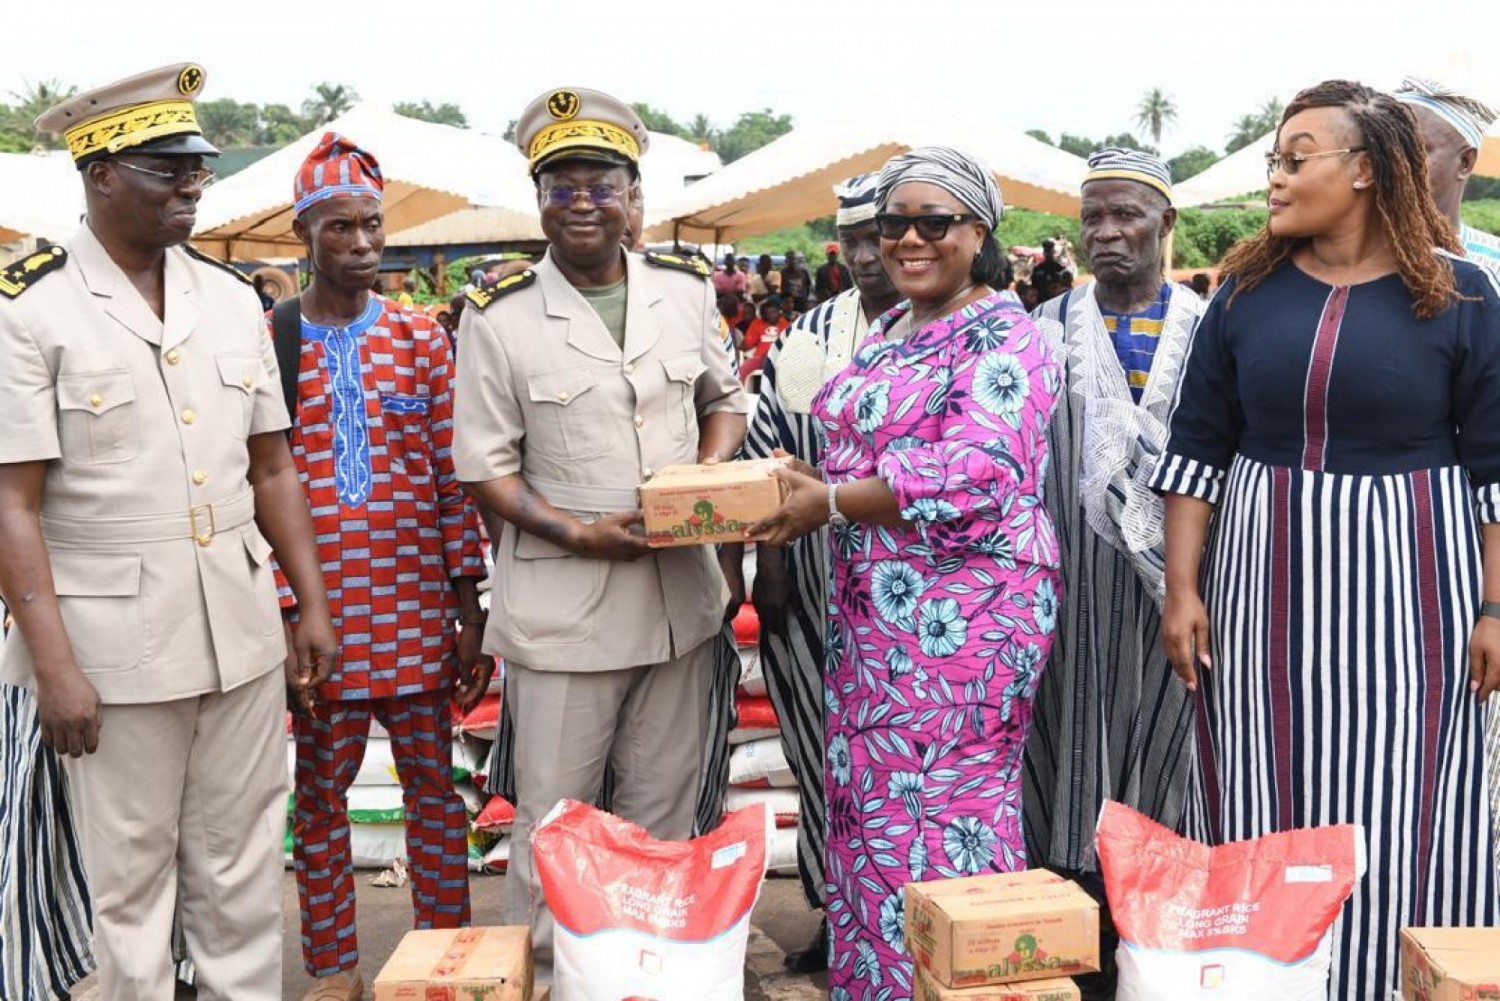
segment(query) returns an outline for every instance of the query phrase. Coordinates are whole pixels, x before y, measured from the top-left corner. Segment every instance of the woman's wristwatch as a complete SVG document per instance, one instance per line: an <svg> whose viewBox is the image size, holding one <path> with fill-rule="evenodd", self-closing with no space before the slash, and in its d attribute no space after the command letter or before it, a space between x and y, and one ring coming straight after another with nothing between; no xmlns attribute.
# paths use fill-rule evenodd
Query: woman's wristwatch
<svg viewBox="0 0 1500 1001"><path fill-rule="evenodd" d="M828 502L829 514L828 523L835 527L841 527L848 524L848 518L840 512L837 505L836 495L838 487L837 483L828 483Z"/></svg>
<svg viewBox="0 0 1500 1001"><path fill-rule="evenodd" d="M1482 601L1480 612L1481 616L1500 619L1500 602Z"/></svg>

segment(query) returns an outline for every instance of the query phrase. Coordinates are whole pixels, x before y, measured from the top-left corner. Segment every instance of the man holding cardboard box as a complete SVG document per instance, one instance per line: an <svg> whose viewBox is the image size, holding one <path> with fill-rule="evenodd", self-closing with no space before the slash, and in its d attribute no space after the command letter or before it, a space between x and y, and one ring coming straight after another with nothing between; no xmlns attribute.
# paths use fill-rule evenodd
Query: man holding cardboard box
<svg viewBox="0 0 1500 1001"><path fill-rule="evenodd" d="M506 520L497 551L495 614L487 626L485 650L507 658L507 695L516 725L515 757L518 809L504 907L506 922L532 924L538 982L550 980L552 924L532 864L529 828L561 798L594 801L607 763L615 765L615 811L663 839L690 835L706 727L711 648L726 606L726 587L712 551L702 546L651 550L641 530L636 487L666 466L733 457L745 433L746 399L721 344L712 285L696 263L671 256L630 255L620 247L648 133L629 106L602 93L576 88L545 93L524 110L515 133L536 181L542 227L552 246L535 268L474 290L461 322L455 426L457 472L473 496Z"/></svg>

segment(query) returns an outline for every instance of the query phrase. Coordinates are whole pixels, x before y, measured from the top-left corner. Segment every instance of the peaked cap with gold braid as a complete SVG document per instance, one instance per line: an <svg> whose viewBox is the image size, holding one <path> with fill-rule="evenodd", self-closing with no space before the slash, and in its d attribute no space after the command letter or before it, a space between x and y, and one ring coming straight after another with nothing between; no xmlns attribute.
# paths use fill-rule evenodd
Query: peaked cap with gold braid
<svg viewBox="0 0 1500 1001"><path fill-rule="evenodd" d="M218 156L220 151L204 138L193 106L207 78L202 66L192 63L180 63L152 70L69 98L45 112L35 120L36 128L62 136L79 169L100 158L126 152L172 155Z"/></svg>
<svg viewBox="0 0 1500 1001"><path fill-rule="evenodd" d="M534 177L551 162L567 159L586 159L636 168L649 143L649 134L643 122L630 106L607 94L585 88L558 88L542 94L529 103L520 115L515 130L516 144L527 159L529 173Z"/></svg>

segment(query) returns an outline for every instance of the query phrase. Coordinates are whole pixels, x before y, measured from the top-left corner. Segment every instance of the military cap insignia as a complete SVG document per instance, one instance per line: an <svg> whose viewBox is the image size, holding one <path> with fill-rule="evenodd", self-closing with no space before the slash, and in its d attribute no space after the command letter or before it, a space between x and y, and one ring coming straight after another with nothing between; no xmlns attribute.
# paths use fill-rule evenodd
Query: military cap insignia
<svg viewBox="0 0 1500 1001"><path fill-rule="evenodd" d="M15 299L45 275L61 268L66 260L66 251L61 246L47 246L14 263L0 272L0 295L10 299Z"/></svg>
<svg viewBox="0 0 1500 1001"><path fill-rule="evenodd" d="M535 270L528 269L519 273L503 277L475 288L467 293L466 300L481 312L500 298L534 283L537 277Z"/></svg>
<svg viewBox="0 0 1500 1001"><path fill-rule="evenodd" d="M226 272L248 285L253 285L253 280L248 276L231 265L207 254L188 244L184 244L182 249L191 257L199 261L216 267Z"/></svg>
<svg viewBox="0 0 1500 1001"><path fill-rule="evenodd" d="M646 261L652 265L686 272L704 278L710 278L713 273L713 266L701 256L684 256L650 251L646 251L645 256Z"/></svg>
<svg viewBox="0 0 1500 1001"><path fill-rule="evenodd" d="M581 102L579 95L571 90L559 90L552 93L545 102L549 114L558 121L566 121L576 116L580 110Z"/></svg>
<svg viewBox="0 0 1500 1001"><path fill-rule="evenodd" d="M177 80L177 91L184 96L191 96L199 90L203 83L203 72L201 67L195 64L184 67L179 74Z"/></svg>

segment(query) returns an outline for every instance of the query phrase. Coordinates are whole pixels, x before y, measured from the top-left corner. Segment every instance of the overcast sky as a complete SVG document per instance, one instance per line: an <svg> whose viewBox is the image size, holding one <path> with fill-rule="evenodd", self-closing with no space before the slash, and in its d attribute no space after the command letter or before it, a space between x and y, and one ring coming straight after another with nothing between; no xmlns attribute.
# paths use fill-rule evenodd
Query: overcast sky
<svg viewBox="0 0 1500 1001"><path fill-rule="evenodd" d="M1500 0L1299 0L1255 5L1214 0L1140 3L1135 0L908 0L765 0L686 4L646 0L564 0L472 2L282 2L47 0L10 6L0 31L7 52L0 62L0 97L42 79L88 88L171 61L196 60L208 69L205 97L298 105L320 80L352 85L365 100L456 102L476 128L500 133L537 92L568 84L598 88L630 101L644 101L685 121L700 111L725 126L743 111L769 107L806 125L830 118L879 116L882 107L938 105L972 116L976 127L1038 128L1095 137L1130 129L1142 93L1159 85L1178 106L1178 121L1161 138L1167 156L1199 143L1220 151L1235 119L1320 78L1350 76L1383 85L1471 43L1475 62L1500 67Z"/></svg>

